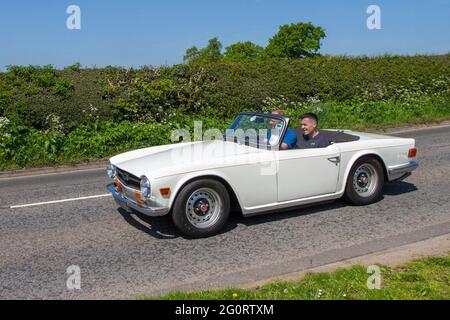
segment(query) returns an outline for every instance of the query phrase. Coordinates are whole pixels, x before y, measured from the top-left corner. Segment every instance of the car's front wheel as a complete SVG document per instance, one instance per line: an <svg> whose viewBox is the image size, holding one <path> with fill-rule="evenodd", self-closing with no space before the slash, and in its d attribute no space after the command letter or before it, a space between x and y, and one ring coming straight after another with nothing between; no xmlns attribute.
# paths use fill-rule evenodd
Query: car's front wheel
<svg viewBox="0 0 450 320"><path fill-rule="evenodd" d="M178 194L173 207L172 214L172 220L176 227L182 232L190 237L199 238L211 236L217 234L227 223L230 212L230 198L226 187L218 181L210 179L200 179L192 182L186 185Z"/></svg>
<svg viewBox="0 0 450 320"><path fill-rule="evenodd" d="M376 159L372 157L365 157L356 161L352 167L348 176L345 194L347 201L354 205L366 205L375 202L381 197L383 184L384 184L384 171L380 162Z"/></svg>

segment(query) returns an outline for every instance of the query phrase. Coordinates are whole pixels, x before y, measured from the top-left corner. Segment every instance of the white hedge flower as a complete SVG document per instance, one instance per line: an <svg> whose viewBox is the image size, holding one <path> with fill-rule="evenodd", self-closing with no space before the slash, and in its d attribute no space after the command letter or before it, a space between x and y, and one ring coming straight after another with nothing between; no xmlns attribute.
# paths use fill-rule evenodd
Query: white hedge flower
<svg viewBox="0 0 450 320"><path fill-rule="evenodd" d="M10 121L8 118L4 117L0 117L0 128L7 127L5 126L9 125Z"/></svg>
<svg viewBox="0 0 450 320"><path fill-rule="evenodd" d="M317 298L321 298L323 294L323 291L320 289L319 289L317 294Z"/></svg>
<svg viewBox="0 0 450 320"><path fill-rule="evenodd" d="M51 114L46 117L46 124L51 128L54 130L61 131L64 127L62 123L61 122L60 117L54 114Z"/></svg>
<svg viewBox="0 0 450 320"><path fill-rule="evenodd" d="M321 102L320 98L317 96L308 96L310 97L306 97L308 98L306 99L308 103L314 104L319 103Z"/></svg>

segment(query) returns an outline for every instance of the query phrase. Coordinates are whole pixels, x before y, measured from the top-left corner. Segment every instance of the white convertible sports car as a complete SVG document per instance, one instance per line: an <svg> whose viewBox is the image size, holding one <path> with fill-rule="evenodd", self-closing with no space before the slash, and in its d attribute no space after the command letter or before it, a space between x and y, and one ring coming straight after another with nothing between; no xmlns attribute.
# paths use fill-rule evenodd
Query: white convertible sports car
<svg viewBox="0 0 450 320"><path fill-rule="evenodd" d="M107 173L114 182L107 186L117 203L128 212L136 211L151 216L170 215L177 228L190 237L204 237L217 234L226 224L231 208L235 208L247 216L338 199L344 196L352 205L365 205L375 202L380 198L384 182L404 179L419 165L413 160L416 156L415 140L382 135L340 130L321 130L320 134L327 136L331 144L325 148L279 150L290 121L287 116L247 112L239 114L226 133L211 141L186 142L147 148L128 152L112 157L108 165ZM294 129L299 136L302 129Z"/></svg>

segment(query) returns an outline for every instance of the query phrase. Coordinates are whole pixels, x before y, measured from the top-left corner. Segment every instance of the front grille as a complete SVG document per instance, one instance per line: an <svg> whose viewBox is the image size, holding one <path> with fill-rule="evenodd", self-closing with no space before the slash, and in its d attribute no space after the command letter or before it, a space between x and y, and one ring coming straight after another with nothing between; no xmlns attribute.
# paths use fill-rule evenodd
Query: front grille
<svg viewBox="0 0 450 320"><path fill-rule="evenodd" d="M117 177L121 182L124 185L128 187L133 189L140 190L140 178L137 177L125 171L118 168L117 169Z"/></svg>

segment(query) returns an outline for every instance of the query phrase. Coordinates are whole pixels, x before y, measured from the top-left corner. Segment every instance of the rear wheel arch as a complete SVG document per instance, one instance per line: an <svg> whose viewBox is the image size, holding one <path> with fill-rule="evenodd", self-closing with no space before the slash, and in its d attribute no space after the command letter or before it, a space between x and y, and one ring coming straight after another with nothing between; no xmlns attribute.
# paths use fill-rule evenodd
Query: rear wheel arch
<svg viewBox="0 0 450 320"><path fill-rule="evenodd" d="M381 165L383 169L384 178L384 182L388 182L388 174L386 165L381 156L375 153L366 153L368 154L364 154L357 156L350 164L349 162L347 173L346 171L346 175L345 184L348 181L351 170L355 163L363 159L367 158L371 158L377 160Z"/></svg>
<svg viewBox="0 0 450 320"><path fill-rule="evenodd" d="M378 161L381 165L383 169L384 178L384 182L387 182L388 180L388 174L386 165L382 158L379 155L375 154L370 154L369 156L374 158L374 159L378 160Z"/></svg>

